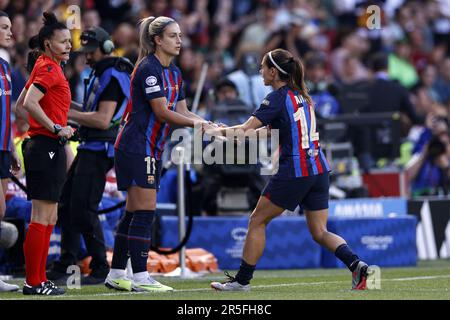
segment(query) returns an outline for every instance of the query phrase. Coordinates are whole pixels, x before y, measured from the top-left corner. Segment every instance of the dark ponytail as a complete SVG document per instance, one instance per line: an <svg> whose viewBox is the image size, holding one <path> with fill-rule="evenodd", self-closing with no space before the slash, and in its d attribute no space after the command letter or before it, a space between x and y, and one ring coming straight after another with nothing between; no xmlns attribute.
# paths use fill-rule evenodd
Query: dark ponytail
<svg viewBox="0 0 450 320"><path fill-rule="evenodd" d="M42 52L39 48L39 38L37 34L29 39L28 46L31 50L28 54L27 59L26 69L28 73L31 73L37 60L42 53Z"/></svg>
<svg viewBox="0 0 450 320"><path fill-rule="evenodd" d="M53 35L55 30L61 30L68 29L67 26L62 23L58 21L54 13L50 12L44 12L43 15L43 19L44 25L40 30L38 36L38 40L39 48L43 51L45 51L45 48L44 41L50 39Z"/></svg>
<svg viewBox="0 0 450 320"><path fill-rule="evenodd" d="M304 67L300 59L295 57L289 52L285 50L281 49L275 49L269 53L276 64L272 63L268 53L265 58L265 62L269 67L273 67L277 69L279 74L280 80L287 82L288 86L292 89L299 92L306 100L308 104L313 105L313 101L309 94L305 83L304 76Z"/></svg>

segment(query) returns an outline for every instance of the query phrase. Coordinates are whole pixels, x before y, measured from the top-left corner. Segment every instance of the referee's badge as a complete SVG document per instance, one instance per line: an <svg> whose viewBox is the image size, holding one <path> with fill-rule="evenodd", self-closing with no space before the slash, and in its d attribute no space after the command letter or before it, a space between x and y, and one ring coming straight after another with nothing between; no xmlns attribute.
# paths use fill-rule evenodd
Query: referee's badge
<svg viewBox="0 0 450 320"><path fill-rule="evenodd" d="M155 180L154 175L148 175L148 180L147 178L148 184L154 184Z"/></svg>

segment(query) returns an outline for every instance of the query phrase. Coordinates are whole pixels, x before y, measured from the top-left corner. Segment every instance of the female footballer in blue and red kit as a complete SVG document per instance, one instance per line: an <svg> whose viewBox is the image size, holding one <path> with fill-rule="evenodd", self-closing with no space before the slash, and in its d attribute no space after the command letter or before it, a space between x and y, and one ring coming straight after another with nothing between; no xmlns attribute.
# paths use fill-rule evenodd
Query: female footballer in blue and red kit
<svg viewBox="0 0 450 320"><path fill-rule="evenodd" d="M300 60L295 58L287 50L277 49L266 54L262 61L260 72L266 85L271 85L275 90L264 99L259 109L243 124L229 128L214 129L209 133L220 136L230 130L240 129L245 131L266 126L279 130L280 148L278 171L270 180L263 191L256 207L251 215L240 268L236 276L223 283L215 282L211 283L212 288L221 291L250 291L250 284L257 262L262 255L265 245L265 229L267 224L286 209L293 210L299 205L303 206L309 230L314 240L336 254L338 258L344 262L353 274L352 289L365 290L368 266L354 254L343 239L327 230L326 225L328 215L329 181L330 168L319 144L319 135L316 131L316 121L313 103L307 92L304 82L303 66Z"/></svg>
<svg viewBox="0 0 450 320"><path fill-rule="evenodd" d="M127 192L126 212L117 229L111 270L105 281L105 285L109 288L128 291L172 291L170 287L161 284L150 277L147 271L147 258L150 247L152 223L156 206L156 192L158 188L161 168L161 158L170 128L169 124L193 127L198 123L207 123L205 120L188 111L185 100L181 72L172 62L173 58L178 55L181 47L181 32L178 24L172 18L162 17L150 17L143 20L140 27L140 53L131 81L131 99L127 107L125 123L116 140L115 166L118 188ZM128 279L125 272L129 251L133 273L133 279Z"/></svg>
<svg viewBox="0 0 450 320"><path fill-rule="evenodd" d="M7 191L9 178L11 174L10 170L18 171L20 168L19 161L11 135L11 95L12 89L11 84L11 71L9 63L0 57L0 177L1 181L0 186L0 223L4 216L6 209L5 196ZM8 15L4 12L0 10L0 47L7 48L13 45L11 27L11 22ZM0 280L0 292L16 291L20 288L16 285L8 284ZM1 235L1 226L0 233Z"/></svg>

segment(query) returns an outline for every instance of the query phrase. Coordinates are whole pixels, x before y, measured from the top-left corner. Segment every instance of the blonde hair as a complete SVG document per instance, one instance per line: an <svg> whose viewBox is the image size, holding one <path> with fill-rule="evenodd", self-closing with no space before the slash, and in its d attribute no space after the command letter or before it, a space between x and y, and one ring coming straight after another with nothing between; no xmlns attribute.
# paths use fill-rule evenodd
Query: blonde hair
<svg viewBox="0 0 450 320"><path fill-rule="evenodd" d="M176 23L176 21L169 17L161 16L156 18L152 16L143 19L139 21L139 53L137 61L136 66L147 56L152 53L154 53L156 49L154 40L155 36L161 36L168 25L172 23Z"/></svg>

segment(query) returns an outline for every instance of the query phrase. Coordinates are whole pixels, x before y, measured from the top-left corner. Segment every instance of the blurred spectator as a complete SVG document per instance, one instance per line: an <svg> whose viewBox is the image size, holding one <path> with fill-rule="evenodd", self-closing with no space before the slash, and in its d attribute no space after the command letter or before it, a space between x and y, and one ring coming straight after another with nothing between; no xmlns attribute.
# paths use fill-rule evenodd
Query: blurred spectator
<svg viewBox="0 0 450 320"><path fill-rule="evenodd" d="M196 81L198 80L201 67L198 62L198 55L192 48L188 47L183 47L180 53L179 60L179 67L183 75L184 85L185 94L187 99L192 98L195 93Z"/></svg>
<svg viewBox="0 0 450 320"><path fill-rule="evenodd" d="M69 64L65 67L65 72L68 79L71 92L72 100L78 103L83 103L84 93L84 79L89 77L90 68L86 68L85 63L85 56L77 52L72 54L72 58L69 60Z"/></svg>
<svg viewBox="0 0 450 320"><path fill-rule="evenodd" d="M331 82L327 79L326 68L326 59L317 52L311 52L306 55L304 60L306 83L311 97L315 104L315 109L316 113L319 117L326 118L332 117L336 115L340 112L340 107L338 102L333 94L336 94L336 88L333 88Z"/></svg>
<svg viewBox="0 0 450 320"><path fill-rule="evenodd" d="M206 57L206 61L204 62L208 63L208 71L206 76L205 83L203 89L204 93L209 91L209 89L214 89L214 87L217 81L217 79L221 79L224 75L224 69L222 57L218 54L211 54Z"/></svg>
<svg viewBox="0 0 450 320"><path fill-rule="evenodd" d="M290 23L282 29L273 33L270 37L264 51L265 52L271 51L277 48L281 48L290 51L295 57L302 57L311 49L308 41L314 34L318 32L317 28L311 23L309 15L305 10L299 9L295 9L290 15L289 19Z"/></svg>
<svg viewBox="0 0 450 320"><path fill-rule="evenodd" d="M399 18L401 17L402 12L399 8L395 12L395 16L391 17L390 15L385 15L385 25L381 28L383 28L383 32L381 33L381 37L384 45L386 49L391 50L394 48L394 44L399 40L405 38L405 33L402 27L399 22Z"/></svg>
<svg viewBox="0 0 450 320"><path fill-rule="evenodd" d="M428 56L428 63L437 66L444 60L448 51L447 46L445 42L440 42L435 45L432 49Z"/></svg>
<svg viewBox="0 0 450 320"><path fill-rule="evenodd" d="M12 26L11 30L13 34L13 38L16 44L17 43L27 42L26 33L26 28L27 22L26 24L25 16L22 14L16 14L12 19Z"/></svg>
<svg viewBox="0 0 450 320"><path fill-rule="evenodd" d="M18 97L19 97L20 93L24 87L27 79L28 79L28 73L26 68L27 60L28 47L26 43L19 43L15 46L16 52L13 58L14 67L13 67L11 72L12 84L12 101L17 101Z"/></svg>
<svg viewBox="0 0 450 320"><path fill-rule="evenodd" d="M169 14L167 10L170 10L168 3L168 0L145 0L146 4L149 11L149 15L151 16L155 16L156 17L164 15L165 16Z"/></svg>
<svg viewBox="0 0 450 320"><path fill-rule="evenodd" d="M342 72L340 76L340 82L341 82L347 85L351 85L358 82L368 79L368 74L365 69L363 72L362 64L358 56L351 54L347 54L344 58L342 62Z"/></svg>
<svg viewBox="0 0 450 320"><path fill-rule="evenodd" d="M23 0L13 0L15 1L10 1L10 2L9 6L7 10L9 11L11 16L15 16L17 14L23 14L26 12L27 6L29 1Z"/></svg>
<svg viewBox="0 0 450 320"><path fill-rule="evenodd" d="M131 1L123 0L93 0L95 4L95 7L99 14L102 22L102 28L103 26L107 32L112 33L112 31L117 24L125 21L130 18L131 8ZM162 1L149 1L147 2L154 3ZM165 0L161 2L166 2Z"/></svg>
<svg viewBox="0 0 450 320"><path fill-rule="evenodd" d="M428 53L429 51L425 42L424 35L422 31L423 30L415 29L408 34L408 38L410 42L411 46L411 60L416 70L420 70L424 68L427 63L428 57Z"/></svg>
<svg viewBox="0 0 450 320"><path fill-rule="evenodd" d="M409 97L409 93L398 81L389 79L388 71L388 59L385 53L377 53L371 57L371 69L373 73L373 78L370 82L367 88L368 100L367 106L363 111L369 113L391 113L398 112L401 114L400 119L400 129L401 135L406 136L412 124L423 124L424 119L416 114L414 107ZM361 148L359 154L362 168L370 167L375 161L381 158L391 158L395 155L392 154L393 147L399 150L400 146L394 143L400 143L393 140L393 134L394 130L392 123L380 123L379 126L368 128L362 128L359 139Z"/></svg>
<svg viewBox="0 0 450 320"><path fill-rule="evenodd" d="M444 61L440 64L439 69L439 75L434 87L439 97L439 101L440 101L446 105L447 105L447 108L450 108L450 57L446 57Z"/></svg>
<svg viewBox="0 0 450 320"><path fill-rule="evenodd" d="M37 34L37 30L39 30L42 26L43 24L40 18L35 18L37 19L33 19L27 20L26 35L27 41L35 35Z"/></svg>
<svg viewBox="0 0 450 320"><path fill-rule="evenodd" d="M212 38L212 43L211 50L214 55L219 55L224 68L224 72L227 73L231 72L235 67L235 62L231 51L230 51L232 36L228 27L217 28L216 34Z"/></svg>
<svg viewBox="0 0 450 320"><path fill-rule="evenodd" d="M436 118L433 125L440 130L433 130L433 134L428 142L424 145L422 149L416 152L406 166L406 174L411 187L411 195L415 196L422 195L427 195L448 194L450 171L450 164L449 160L450 154L450 143L447 118Z"/></svg>
<svg viewBox="0 0 450 320"><path fill-rule="evenodd" d="M266 87L259 73L259 71L261 60L261 55L259 51L249 48L239 53L238 64L238 69L227 76L227 78L234 82L239 91L239 98L247 104L255 109L259 106L260 102L272 91L270 87Z"/></svg>
<svg viewBox="0 0 450 320"><path fill-rule="evenodd" d="M209 36L208 32L209 22L209 18L207 10L208 0L198 0L194 2L194 10L185 16L181 21L181 27L189 37L191 40L191 45L196 48L203 49L203 50L207 49L209 42ZM188 1L184 0L186 2Z"/></svg>
<svg viewBox="0 0 450 320"><path fill-rule="evenodd" d="M396 42L394 52L389 55L389 63L388 72L391 79L395 79L399 81L404 87L410 88L417 83L418 79L417 73L413 65L410 60L411 56L411 47L408 41L406 39Z"/></svg>
<svg viewBox="0 0 450 320"><path fill-rule="evenodd" d="M348 66L354 64L354 70L351 71L351 80L354 81L365 79L368 77L368 71L361 61L361 57L366 54L369 48L369 44L363 31L354 30L347 33L343 32L341 43L333 52L331 55L331 64L332 70L336 78L341 81L346 77L348 78L350 74L345 74ZM351 57L347 62L346 66L345 59L351 56Z"/></svg>
<svg viewBox="0 0 450 320"><path fill-rule="evenodd" d="M238 91L236 85L231 81L227 79L226 79L219 81L216 86L215 95L217 104L225 103L226 101L230 101L237 100L238 98Z"/></svg>
<svg viewBox="0 0 450 320"><path fill-rule="evenodd" d="M0 0L0 10L5 11L9 11L7 10L6 10L10 2L9 0Z"/></svg>
<svg viewBox="0 0 450 320"><path fill-rule="evenodd" d="M435 82L436 84L437 76L437 70L435 66L431 64L427 64L420 72L419 75L420 79L419 84L421 86L425 89L432 100L433 102L437 102L441 103L443 102L436 89L434 86Z"/></svg>
<svg viewBox="0 0 450 320"><path fill-rule="evenodd" d="M215 94L213 104L210 109L209 119L213 121L222 123L230 126L244 122L253 111L252 107L246 104L239 98L238 89L234 83L230 80L225 78L216 83L215 90Z"/></svg>
<svg viewBox="0 0 450 320"><path fill-rule="evenodd" d="M99 27L101 24L101 19L97 10L88 10L83 13L82 16L82 29L85 30L95 27Z"/></svg>
<svg viewBox="0 0 450 320"><path fill-rule="evenodd" d="M277 11L275 6L269 3L263 6L260 9L257 21L247 26L243 31L242 35L240 39L240 46L244 45L248 46L252 46L259 51L263 49L265 44L271 33L276 32L275 16Z"/></svg>
<svg viewBox="0 0 450 320"><path fill-rule="evenodd" d="M368 105L366 111L371 113L378 112L401 112L407 116L412 123L416 124L423 123L424 119L417 115L409 97L409 94L407 90L395 80L391 80L388 73L388 57L383 53L377 53L372 58L371 63L371 67L373 74L373 78L370 86L368 90L369 96Z"/></svg>
<svg viewBox="0 0 450 320"><path fill-rule="evenodd" d="M113 34L113 40L116 47L115 48L114 55L120 57L126 55L129 51L133 49L137 49L137 47L134 47L136 42L137 36L136 29L129 23L124 22L118 25Z"/></svg>

